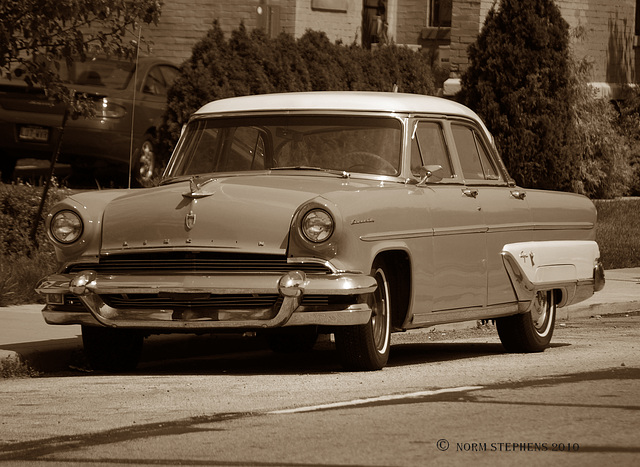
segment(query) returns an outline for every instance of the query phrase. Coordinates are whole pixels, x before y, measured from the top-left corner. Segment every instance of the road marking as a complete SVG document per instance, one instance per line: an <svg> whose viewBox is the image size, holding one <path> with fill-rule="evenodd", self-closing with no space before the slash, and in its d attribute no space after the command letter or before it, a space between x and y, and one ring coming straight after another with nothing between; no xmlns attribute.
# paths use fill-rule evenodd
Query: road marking
<svg viewBox="0 0 640 467"><path fill-rule="evenodd" d="M357 399L349 401L340 402L288 409L279 410L268 412L268 414L288 414L314 411L337 408L347 407L373 403L423 397L455 392L462 392L482 389L484 386L468 386L464 387L448 388L435 390L414 392L401 394L387 395L363 399Z"/></svg>

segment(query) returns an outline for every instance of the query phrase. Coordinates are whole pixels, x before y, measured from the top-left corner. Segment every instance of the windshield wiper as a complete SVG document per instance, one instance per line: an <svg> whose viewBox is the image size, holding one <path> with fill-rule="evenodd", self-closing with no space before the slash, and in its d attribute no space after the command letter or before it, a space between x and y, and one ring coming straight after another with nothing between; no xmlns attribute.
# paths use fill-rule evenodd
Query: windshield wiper
<svg viewBox="0 0 640 467"><path fill-rule="evenodd" d="M346 171L337 170L311 166L284 166L282 167L273 167L269 170L304 170L319 171L336 175L338 175L344 178L350 178L350 173Z"/></svg>

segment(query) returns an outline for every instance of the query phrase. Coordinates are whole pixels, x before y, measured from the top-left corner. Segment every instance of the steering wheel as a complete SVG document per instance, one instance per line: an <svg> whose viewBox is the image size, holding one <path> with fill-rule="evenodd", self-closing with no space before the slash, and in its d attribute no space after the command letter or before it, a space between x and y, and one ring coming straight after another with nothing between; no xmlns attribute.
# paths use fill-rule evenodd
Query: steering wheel
<svg viewBox="0 0 640 467"><path fill-rule="evenodd" d="M384 158L374 153L363 151L355 151L346 154L347 161L353 160L354 164L348 167L347 171L360 171L366 173L371 173L385 175L392 175L396 174L396 168Z"/></svg>

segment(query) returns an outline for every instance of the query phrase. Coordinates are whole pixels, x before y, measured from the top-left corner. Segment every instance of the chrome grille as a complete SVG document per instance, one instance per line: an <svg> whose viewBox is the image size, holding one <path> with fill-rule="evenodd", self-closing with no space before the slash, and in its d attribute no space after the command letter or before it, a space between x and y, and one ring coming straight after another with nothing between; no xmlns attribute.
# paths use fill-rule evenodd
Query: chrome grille
<svg viewBox="0 0 640 467"><path fill-rule="evenodd" d="M277 294L228 294L222 295L204 294L207 296L197 297L174 297L170 295L165 296L154 294L141 294L129 295L112 294L100 296L106 304L114 308L153 309L171 309L184 307L193 308L213 308L236 309L267 308L273 307L282 298Z"/></svg>
<svg viewBox="0 0 640 467"><path fill-rule="evenodd" d="M106 294L101 296L107 305L114 308L147 309L172 309L185 307L192 308L233 309L243 309L280 307L283 298L277 294L227 294L221 295L209 294ZM355 303L355 297L349 296L304 295L302 301L301 306L324 307L341 303Z"/></svg>
<svg viewBox="0 0 640 467"><path fill-rule="evenodd" d="M322 264L315 263L295 264L288 264L286 256L282 255L266 255L227 253L197 252L164 252L160 253L116 254L102 257L98 264L76 264L69 267L67 273L73 273L86 269L90 269L103 274L182 274L205 273L284 273L295 269L310 273L320 274L331 273L330 269Z"/></svg>

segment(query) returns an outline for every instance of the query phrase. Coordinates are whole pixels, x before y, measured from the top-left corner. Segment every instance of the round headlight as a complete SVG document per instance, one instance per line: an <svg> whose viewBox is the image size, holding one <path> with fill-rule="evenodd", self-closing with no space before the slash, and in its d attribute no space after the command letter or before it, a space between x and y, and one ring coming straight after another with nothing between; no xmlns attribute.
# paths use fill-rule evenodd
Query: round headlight
<svg viewBox="0 0 640 467"><path fill-rule="evenodd" d="M301 227L303 235L311 242L318 243L325 241L332 235L334 228L334 221L330 214L323 210L318 209L314 209L305 214L302 220Z"/></svg>
<svg viewBox="0 0 640 467"><path fill-rule="evenodd" d="M75 242L81 235L83 231L83 223L80 217L75 212L69 211L61 211L53 216L50 226L50 231L55 240L61 243L69 244Z"/></svg>

